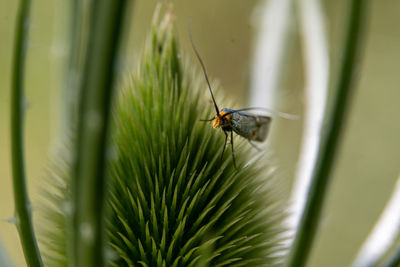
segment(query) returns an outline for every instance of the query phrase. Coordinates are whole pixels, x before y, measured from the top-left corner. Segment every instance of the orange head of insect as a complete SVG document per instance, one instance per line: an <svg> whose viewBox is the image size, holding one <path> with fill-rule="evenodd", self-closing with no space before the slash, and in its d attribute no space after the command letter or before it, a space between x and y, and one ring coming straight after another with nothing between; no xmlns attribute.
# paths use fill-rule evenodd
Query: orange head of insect
<svg viewBox="0 0 400 267"><path fill-rule="evenodd" d="M218 114L217 113L212 121L212 126L215 128L223 127L227 127L231 126L231 123L232 115L223 110L221 110Z"/></svg>

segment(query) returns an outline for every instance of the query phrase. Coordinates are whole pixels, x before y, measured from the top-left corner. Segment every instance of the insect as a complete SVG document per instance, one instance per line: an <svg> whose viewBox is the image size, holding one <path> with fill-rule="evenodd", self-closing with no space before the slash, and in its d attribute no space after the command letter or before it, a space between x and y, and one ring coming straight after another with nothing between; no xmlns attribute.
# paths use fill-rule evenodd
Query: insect
<svg viewBox="0 0 400 267"><path fill-rule="evenodd" d="M234 166L236 169L236 163L234 153L233 136L233 132L247 139L252 146L258 149L252 142L253 141L261 142L265 140L267 136L272 118L268 116L258 115L252 114L246 111L253 110L259 110L263 108L246 108L237 110L233 109L223 108L220 110L215 100L208 77L205 66L198 52L190 34L190 39L192 47L199 61L205 77L216 113L214 117L210 119L201 121L211 121L214 128L221 128L225 135L225 140L222 152L221 159L222 160L226 147L229 134L230 136L230 142Z"/></svg>

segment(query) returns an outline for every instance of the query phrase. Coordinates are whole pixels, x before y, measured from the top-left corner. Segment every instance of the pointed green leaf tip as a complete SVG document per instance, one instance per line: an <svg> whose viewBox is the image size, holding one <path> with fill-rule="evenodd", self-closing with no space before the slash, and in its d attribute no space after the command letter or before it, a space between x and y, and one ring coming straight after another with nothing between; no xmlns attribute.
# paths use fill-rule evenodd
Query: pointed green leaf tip
<svg viewBox="0 0 400 267"><path fill-rule="evenodd" d="M275 208L277 197L270 185L266 187L265 170L255 163L245 167L249 160L248 153L239 145L236 154L239 170L235 170L230 153L226 153L223 162L220 161L224 135L199 119L211 116L212 108L204 86L202 72L196 72L199 77L195 79L189 66L182 65L174 34L172 13L168 11L162 20L156 14L150 38L139 71L122 91L117 105L114 140L116 148L116 159L111 164L111 172L114 182L111 200L112 213L110 235L112 246L120 257L114 261L116 266L144 265L148 266L243 266L273 265L277 259L277 251L281 249L282 212Z"/></svg>
<svg viewBox="0 0 400 267"><path fill-rule="evenodd" d="M191 68L198 63L182 64L175 37L172 13L169 9L161 20L158 8L154 19L150 37L138 71L126 82L119 94L114 113L113 132L114 157L108 164L112 182L108 226L112 266L272 266L279 262L281 253L284 212L279 197L280 192L270 171L257 162L250 163L252 148L243 140L237 137L235 144L238 171L234 167L229 149L225 153L224 160L220 160L224 138L224 134L199 119L211 117L213 110L202 73ZM64 201L58 195L68 195L68 176L61 164L56 171L59 178L54 180L57 194L48 194L53 204L46 206L47 219L55 218L51 227L45 227L46 261L53 266L65 266L65 244L62 230L66 227L60 215L66 212Z"/></svg>

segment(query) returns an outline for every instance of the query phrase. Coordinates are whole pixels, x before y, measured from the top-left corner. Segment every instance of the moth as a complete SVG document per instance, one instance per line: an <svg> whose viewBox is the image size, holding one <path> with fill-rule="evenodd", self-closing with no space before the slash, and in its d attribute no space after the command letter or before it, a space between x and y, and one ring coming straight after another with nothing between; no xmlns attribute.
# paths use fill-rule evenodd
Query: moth
<svg viewBox="0 0 400 267"><path fill-rule="evenodd" d="M214 117L210 119L201 121L211 121L213 128L221 128L225 136L225 140L222 152L221 159L222 160L226 147L229 134L230 136L230 142L232 153L232 157L235 168L236 168L236 163L234 155L233 132L248 140L251 145L257 149L258 149L251 141L263 142L267 137L272 119L270 116L258 115L246 112L252 110L266 110L262 108L252 108L236 109L222 108L221 111L216 103L206 70L205 66L198 52L190 34L190 39L192 47L199 61L204 74L216 113Z"/></svg>

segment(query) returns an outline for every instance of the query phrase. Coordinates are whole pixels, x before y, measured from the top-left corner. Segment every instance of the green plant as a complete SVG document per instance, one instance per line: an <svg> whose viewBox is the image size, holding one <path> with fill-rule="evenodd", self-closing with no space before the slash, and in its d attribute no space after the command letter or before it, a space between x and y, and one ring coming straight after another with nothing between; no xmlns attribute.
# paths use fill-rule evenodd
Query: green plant
<svg viewBox="0 0 400 267"><path fill-rule="evenodd" d="M239 169L235 170L229 154L221 161L221 152L224 136L199 120L209 116L213 108L201 109L200 105L208 105L207 91L202 90L193 70L180 61L170 10L162 20L157 13L139 70L126 80L115 106L112 144L114 148L112 159L108 165L112 189L107 229L113 253L112 262L117 266L130 266L138 264L145 266L187 266L197 264L229 266L250 264L255 265L274 264L278 258L277 253L281 248L282 220L284 216L280 211L279 198L273 177L264 177L261 172L267 169L256 162L250 163L250 149L239 144L236 154ZM54 205L45 209L52 227L47 227L45 243L49 263L53 266L66 264L65 230L67 217L60 211L69 196L65 188L70 186L70 178L66 170L69 166L64 166L59 169L57 184L52 184L58 193L50 196Z"/></svg>
<svg viewBox="0 0 400 267"><path fill-rule="evenodd" d="M11 148L12 166L15 214L15 222L20 238L26 261L31 266L43 266L42 261L33 229L29 195L28 197L26 183L24 157L23 140L23 134L22 130L23 126L24 110L24 80L26 49L28 38L28 31L27 27L30 17L30 10L31 0L21 1L19 9L16 26L15 46L14 49L11 98Z"/></svg>
<svg viewBox="0 0 400 267"><path fill-rule="evenodd" d="M354 80L354 73L359 59L361 43L361 38L364 24L367 1L355 0L349 3L349 13L348 20L339 67L337 74L333 75L331 82L334 93L332 107L325 110L324 119L324 129L318 149L318 155L315 163L307 198L299 226L296 234L288 261L288 266L304 266L307 260L318 227L318 223L321 216L323 205L330 179L333 165L335 161L335 157L340 144L340 139L345 122L346 116L346 112L349 106Z"/></svg>
<svg viewBox="0 0 400 267"><path fill-rule="evenodd" d="M122 31L123 12L127 1L99 1L90 1L90 24L85 31L73 34L72 43L80 48L75 56L71 56L70 68L79 73L79 78L69 84L79 84L81 96L77 134L72 134L73 143L66 145L54 158L43 195L48 200L42 205L41 219L45 219L40 237L45 264L49 266L102 266L108 264L119 266L256 266L283 264L286 251L284 240L285 228L282 223L286 215L279 186L270 166L262 166L245 142L237 138L236 158L239 168L235 168L228 151L220 159L225 136L199 120L211 116L212 108L208 91L204 89L203 75L187 61L183 61L175 35L172 11L168 10L162 19L157 8L150 35L137 70L116 87L118 45ZM316 232L343 123L353 76L366 3L359 0L353 0L339 75L334 78L335 99L332 110L326 112L327 130L321 143L305 212L287 264L292 267L305 265ZM21 10L18 16L13 75L11 134L14 192L16 207L16 222L27 264L31 266L43 266L33 230L25 181L22 140L23 91L25 52L30 1L21 1ZM399 249L387 251L386 266L395 266L399 261ZM113 88L120 89L113 111L112 123L109 123ZM0 264L7 264L7 260L0 247ZM380 255L375 261L384 259Z"/></svg>

